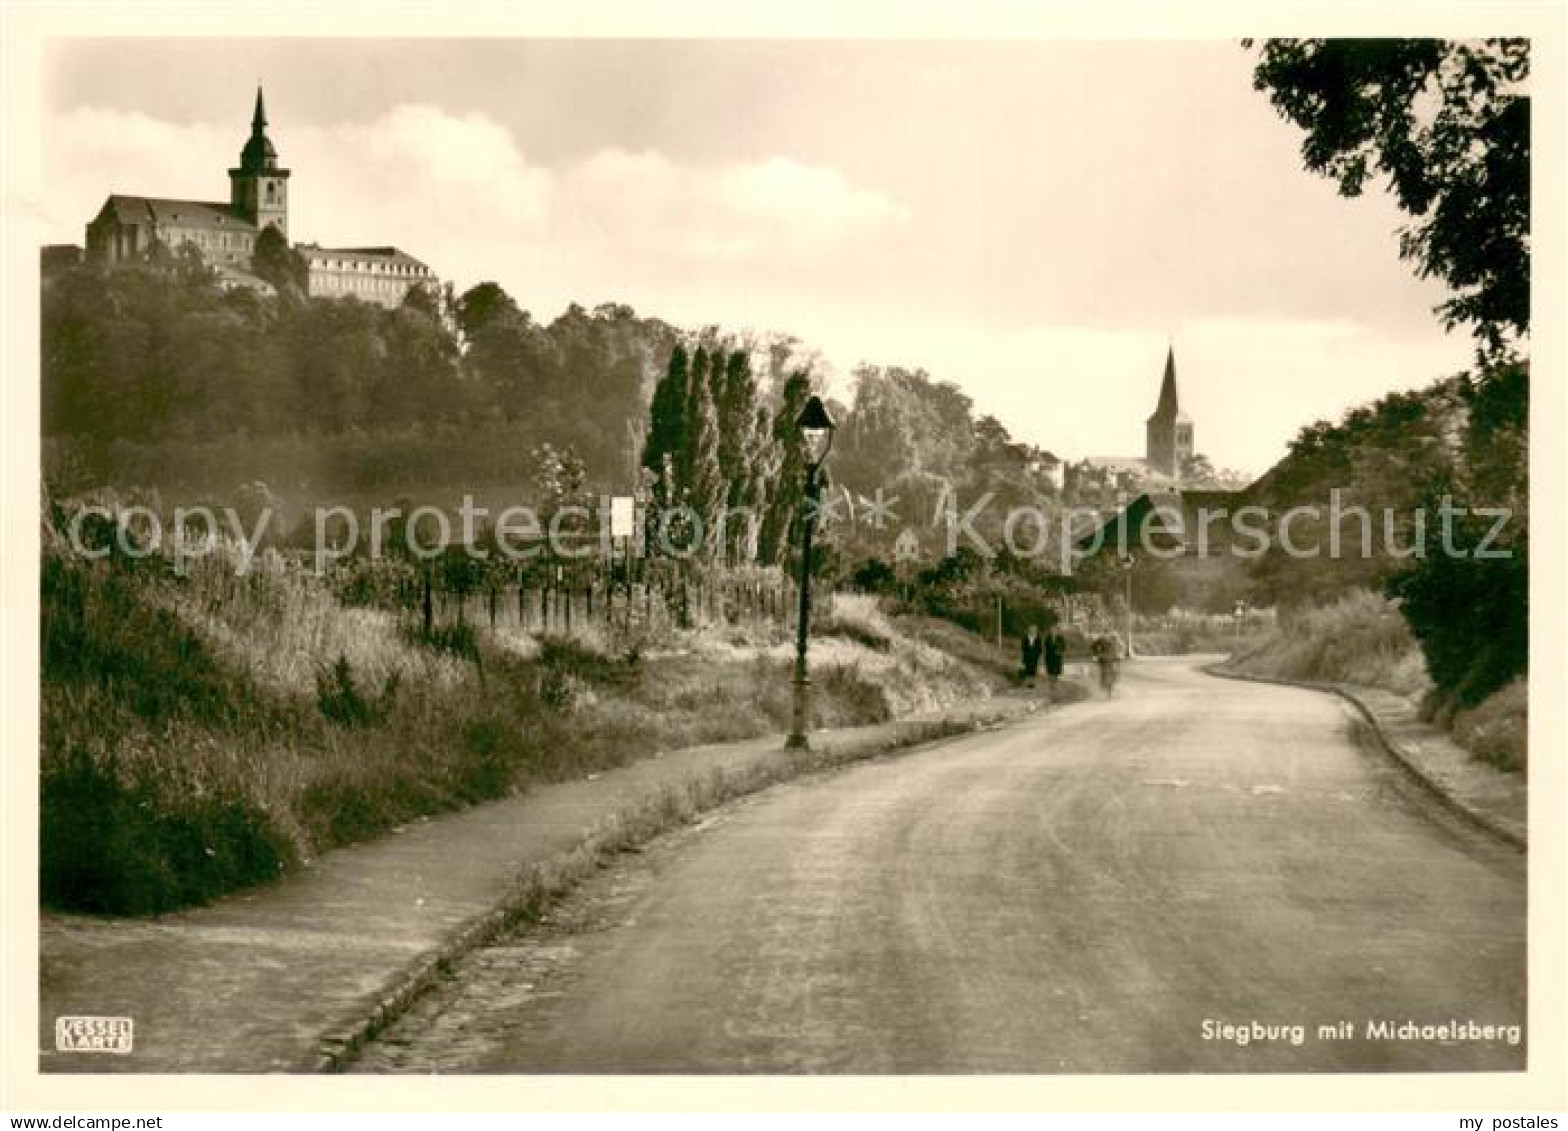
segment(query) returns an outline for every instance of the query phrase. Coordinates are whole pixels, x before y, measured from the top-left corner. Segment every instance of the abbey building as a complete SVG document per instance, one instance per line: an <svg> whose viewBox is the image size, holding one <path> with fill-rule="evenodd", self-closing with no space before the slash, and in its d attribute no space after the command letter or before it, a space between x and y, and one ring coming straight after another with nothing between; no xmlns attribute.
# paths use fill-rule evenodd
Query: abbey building
<svg viewBox="0 0 1568 1131"><path fill-rule="evenodd" d="M249 138L244 144L237 167L229 169L228 201L199 201L112 194L86 228L87 259L106 265L145 259L159 251L193 249L216 273L221 285L271 289L250 271L260 234L271 227L286 241L290 238L288 196L291 170L282 167L268 132L263 93L258 87ZM434 287L439 280L422 261L394 247L326 248L312 242L294 245L309 269L307 293L312 296L351 296L388 307L399 306L412 287Z"/></svg>

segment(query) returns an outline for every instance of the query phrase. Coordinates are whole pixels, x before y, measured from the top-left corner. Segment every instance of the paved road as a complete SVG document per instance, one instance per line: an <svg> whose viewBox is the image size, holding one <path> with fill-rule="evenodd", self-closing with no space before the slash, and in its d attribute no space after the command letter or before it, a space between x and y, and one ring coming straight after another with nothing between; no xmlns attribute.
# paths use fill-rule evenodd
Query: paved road
<svg viewBox="0 0 1568 1131"><path fill-rule="evenodd" d="M446 1035L461 1035L463 1010L493 1013L461 1068L505 1072L769 1072L790 1073L1414 1071L1523 1068L1524 1042L1444 1032L1368 1038L1368 1023L1523 1025L1526 897L1522 858L1444 820L1365 740L1348 708L1326 694L1208 678L1187 661L1134 663L1116 698L1073 705L1010 728L768 791L600 883L598 930L540 941L513 940L473 968L487 987L447 1001ZM420 1033L403 1033L398 1047L417 1052ZM1351 1038L1318 1030L1350 1022ZM1222 1026L1247 1026L1246 1044Z"/></svg>

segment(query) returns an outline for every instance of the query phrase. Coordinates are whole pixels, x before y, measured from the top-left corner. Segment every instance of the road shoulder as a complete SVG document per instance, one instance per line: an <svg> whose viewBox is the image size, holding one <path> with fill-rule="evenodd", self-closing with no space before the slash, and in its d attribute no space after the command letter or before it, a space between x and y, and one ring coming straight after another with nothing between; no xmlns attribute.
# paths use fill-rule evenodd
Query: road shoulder
<svg viewBox="0 0 1568 1131"><path fill-rule="evenodd" d="M1335 694L1347 702L1369 723L1380 747L1428 793L1472 824L1520 851L1527 849L1528 789L1523 775L1501 771L1478 760L1441 730L1420 720L1416 709L1408 700L1391 692L1348 684L1291 680L1247 673L1220 663L1204 668L1209 674L1223 678L1304 688Z"/></svg>

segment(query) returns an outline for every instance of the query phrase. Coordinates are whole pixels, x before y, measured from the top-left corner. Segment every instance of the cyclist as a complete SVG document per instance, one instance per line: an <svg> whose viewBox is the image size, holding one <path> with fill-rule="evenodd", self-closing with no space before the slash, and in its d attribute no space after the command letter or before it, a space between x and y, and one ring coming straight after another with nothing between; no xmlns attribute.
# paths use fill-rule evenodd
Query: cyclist
<svg viewBox="0 0 1568 1131"><path fill-rule="evenodd" d="M1092 654L1098 666L1101 688L1108 697L1114 694L1114 688L1117 680L1121 655L1121 646L1119 640L1112 634L1102 634L1094 640L1092 647Z"/></svg>

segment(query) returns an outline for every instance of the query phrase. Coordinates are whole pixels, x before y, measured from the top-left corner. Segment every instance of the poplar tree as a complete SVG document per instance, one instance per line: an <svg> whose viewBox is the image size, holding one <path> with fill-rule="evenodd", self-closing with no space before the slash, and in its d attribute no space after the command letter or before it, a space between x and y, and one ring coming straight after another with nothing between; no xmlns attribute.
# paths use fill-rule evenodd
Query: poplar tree
<svg viewBox="0 0 1568 1131"><path fill-rule="evenodd" d="M717 524L727 496L725 479L719 457L720 435L717 407L713 400L711 382L694 382L696 405L690 422L691 432L690 461L687 483L690 507L700 516L704 529L704 539L711 554L718 556L723 549L717 538Z"/></svg>
<svg viewBox="0 0 1568 1131"><path fill-rule="evenodd" d="M683 488L689 491L693 483L693 471L697 447L700 443L699 428L702 401L705 396L712 400L708 386L710 357L707 347L699 345L692 359L688 384L682 413L683 427L681 442L676 449L676 478Z"/></svg>
<svg viewBox="0 0 1568 1131"><path fill-rule="evenodd" d="M772 422L771 434L774 448L773 471L761 536L761 558L767 564L782 564L789 553L790 530L803 502L805 459L803 441L795 422L811 393L810 374L805 370L796 370L786 378L782 392L782 403Z"/></svg>
<svg viewBox="0 0 1568 1131"><path fill-rule="evenodd" d="M672 351L665 374L656 387L651 401L649 425L641 465L653 473L659 502L668 505L672 500L669 479L674 470L675 458L684 446L685 417L689 380L689 358L684 345L677 343Z"/></svg>

